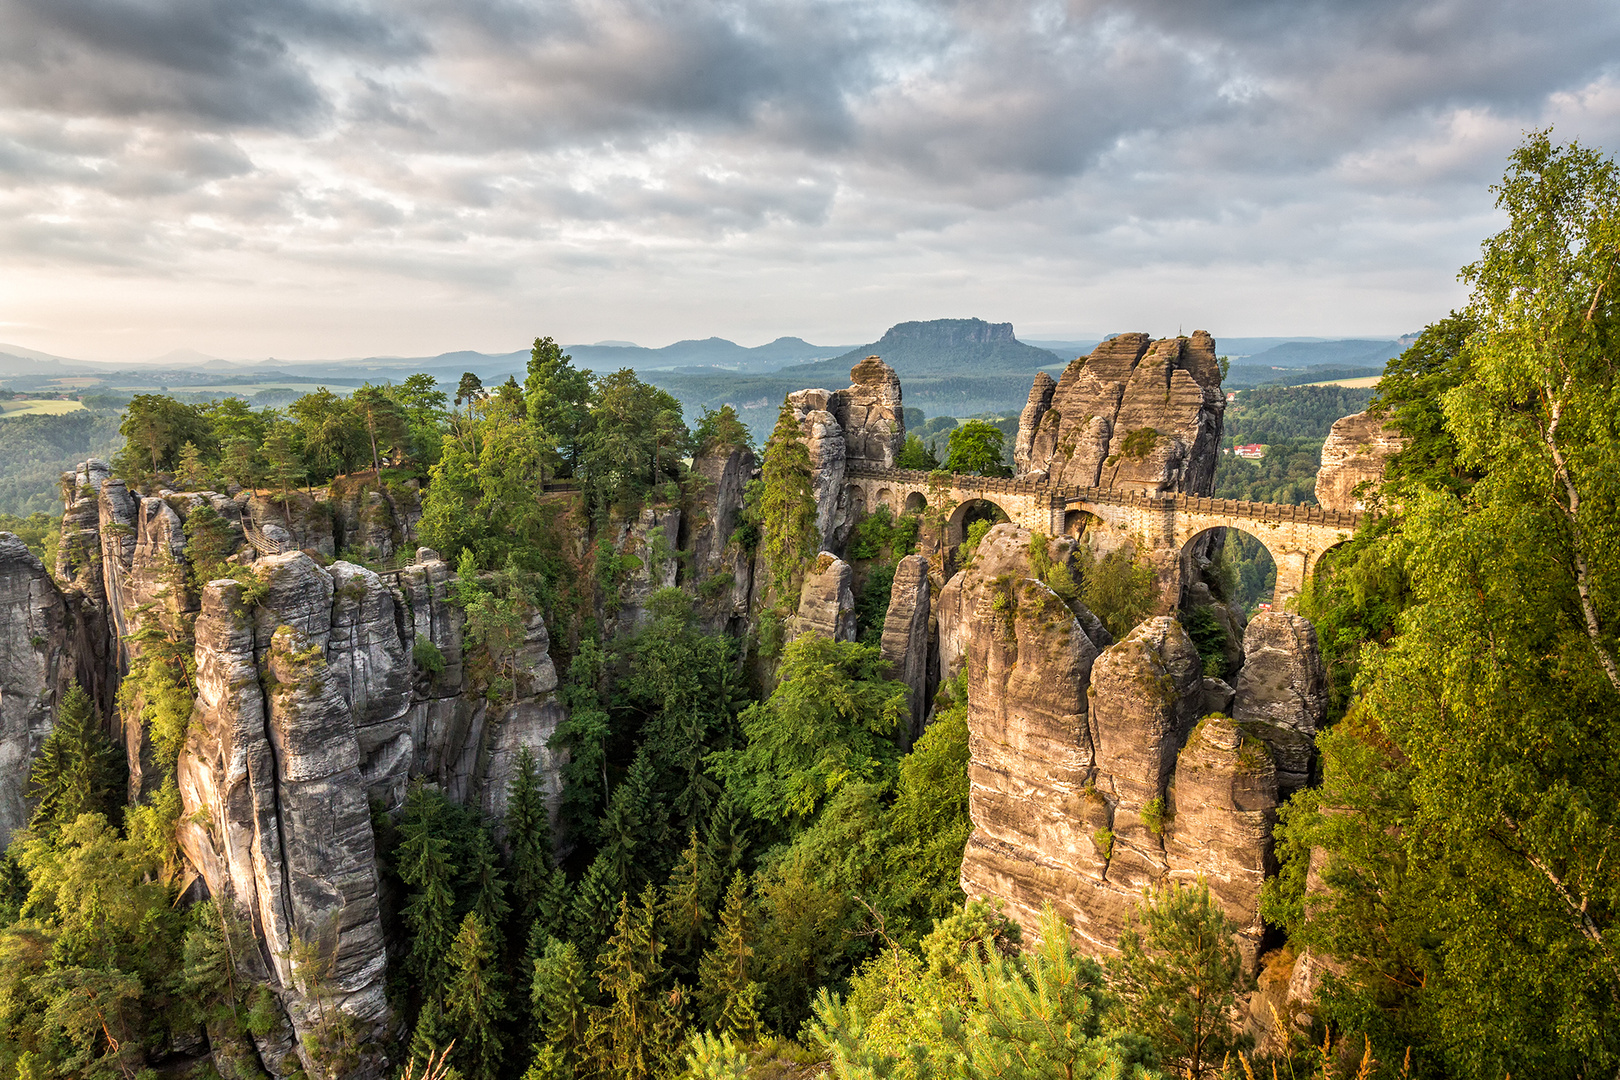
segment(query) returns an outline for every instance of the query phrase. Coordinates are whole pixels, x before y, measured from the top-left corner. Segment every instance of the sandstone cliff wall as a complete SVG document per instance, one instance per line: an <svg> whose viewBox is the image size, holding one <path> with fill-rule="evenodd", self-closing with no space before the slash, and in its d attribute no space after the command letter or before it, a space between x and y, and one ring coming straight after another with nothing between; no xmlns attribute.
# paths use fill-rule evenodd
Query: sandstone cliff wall
<svg viewBox="0 0 1620 1080"><path fill-rule="evenodd" d="M842 552L859 509L852 504L843 482L847 468L861 466L892 467L905 442L901 384L897 374L877 356L869 356L851 370L852 385L844 390L806 389L789 394L787 398L809 448L814 475L822 548Z"/></svg>
<svg viewBox="0 0 1620 1080"><path fill-rule="evenodd" d="M257 1040L262 1063L277 1077L315 1068L302 1043L329 1030L292 960L306 946L324 959L329 1000L355 1021L364 1040L391 1023L383 991L384 954L369 803L396 808L414 779L436 783L452 798L499 817L519 754L531 750L554 802L563 764L546 745L564 716L545 621L531 612L517 648L502 660L515 685L495 701L470 679L453 571L435 552L421 548L412 562L385 575L346 560L320 565L341 545L381 556L415 530L399 499L367 490L334 510L298 494L285 505L247 492L233 497L213 492L134 494L100 462L86 462L69 478L57 583L15 537L0 533L0 766L0 842L27 821L27 770L50 728L56 700L74 676L89 689L129 751L132 799L143 798L163 782L141 723L117 724L113 698L148 632L195 643L197 696L179 766L182 850L208 892L234 902L253 927L260 946L253 976L273 988L285 1022ZM199 585L186 523L205 506L218 516L209 529L209 564L251 573L252 589L230 578ZM674 580L671 568L645 574L631 599ZM370 1051L347 1075L381 1076L385 1064ZM367 513L388 506L388 532L366 532ZM644 525L679 532L679 513ZM303 547L283 554L260 554L281 545Z"/></svg>
<svg viewBox="0 0 1620 1080"><path fill-rule="evenodd" d="M70 656L70 613L42 562L13 534L0 532L0 846L9 842L13 833L26 825L31 811L28 802L28 772L34 757L50 732L55 707L73 667Z"/></svg>
<svg viewBox="0 0 1620 1080"><path fill-rule="evenodd" d="M1367 509L1367 500L1375 495L1382 480L1387 463L1406 446L1408 441L1394 428L1365 411L1336 420L1322 448L1321 463L1315 486L1317 503L1328 509L1359 512ZM1359 496L1356 490L1366 484Z"/></svg>
<svg viewBox="0 0 1620 1080"><path fill-rule="evenodd" d="M1063 485L1125 487L1149 491L1208 495L1212 490L1225 405L1214 341L1206 331L1152 342L1146 334L1123 334L1099 345L1089 356L1072 361L1055 386L1048 386L1049 377L1037 376L1021 420L1014 453L1019 476L1046 478Z"/></svg>
<svg viewBox="0 0 1620 1080"><path fill-rule="evenodd" d="M1266 738L1272 727L1205 713L1206 703L1232 700L1225 683L1203 677L1197 651L1184 629L1171 616L1152 617L1115 644L1082 604L1064 602L1032 574L1029 558L1030 531L1005 523L990 530L966 571L951 580L941 596L942 663L949 667L944 641L958 639L969 675L970 811L975 828L963 859L962 884L968 894L1000 897L1028 933L1036 932L1042 904L1052 902L1089 952L1108 954L1147 885L1203 877L1239 929L1239 943L1251 968L1257 959L1262 931L1258 910L1259 889L1271 860L1271 831L1278 799L1278 771ZM1048 559L1064 562L1074 541L1048 541ZM1261 656L1264 671L1288 666Z"/></svg>

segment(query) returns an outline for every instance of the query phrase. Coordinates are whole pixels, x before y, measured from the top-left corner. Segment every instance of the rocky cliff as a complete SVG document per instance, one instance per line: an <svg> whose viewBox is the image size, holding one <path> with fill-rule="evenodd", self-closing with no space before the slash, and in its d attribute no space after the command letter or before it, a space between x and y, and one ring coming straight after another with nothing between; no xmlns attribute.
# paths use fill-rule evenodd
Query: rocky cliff
<svg viewBox="0 0 1620 1080"><path fill-rule="evenodd" d="M907 745L921 735L937 679L936 665L937 651L930 646L931 594L928 560L920 555L910 555L901 559L895 570L881 637L881 655L891 666L893 677L907 686L909 692L910 724L906 739Z"/></svg>
<svg viewBox="0 0 1620 1080"><path fill-rule="evenodd" d="M1367 509L1367 503L1376 493L1388 461L1403 449L1408 441L1394 428L1367 411L1336 420L1323 446L1315 488L1316 501L1326 509L1360 512Z"/></svg>
<svg viewBox="0 0 1620 1080"><path fill-rule="evenodd" d="M856 514L842 483L847 468L861 466L892 467L905 442L901 384L896 372L876 356L869 356L850 369L851 386L843 390L807 389L789 394L787 398L810 450L823 548L842 551Z"/></svg>
<svg viewBox="0 0 1620 1080"><path fill-rule="evenodd" d="M1152 342L1146 334L1123 334L1099 345L1089 356L1072 361L1054 387L1038 375L1022 416L1014 452L1019 476L1046 478L1063 485L1125 487L1149 491L1208 495L1212 490L1225 405L1214 341L1206 331Z"/></svg>
<svg viewBox="0 0 1620 1080"><path fill-rule="evenodd" d="M246 492L132 492L100 462L86 462L68 479L57 583L16 537L0 533L0 764L0 841L27 821L27 768L50 728L55 702L72 677L87 687L129 752L132 800L148 797L165 779L140 716L142 683L120 711L113 698L151 642L193 651L196 668L194 706L175 772L182 800L178 839L202 889L235 905L259 940L248 974L273 989L282 1017L256 1039L261 1063L277 1078L328 1068L309 1049L332 1039L339 1014L369 1049L342 1066L343 1076L382 1076L386 1067L373 1036L392 1031L383 985L385 965L371 807L398 808L413 780L436 784L450 797L498 818L521 752L533 752L547 791L556 798L562 763L547 745L562 718L548 630L539 612L529 611L520 639L498 658L512 685L496 696L472 675L452 568L426 548L404 566L381 573L330 553L387 556L414 534L414 497L363 487L327 502L291 492L285 502ZM679 511L632 523L624 542L644 548L665 529L672 549L681 524ZM651 566L627 585L632 603L675 578L674 558L667 567ZM721 476L727 507L741 506L741 480ZM321 969L314 984L299 964Z"/></svg>
<svg viewBox="0 0 1620 1080"><path fill-rule="evenodd" d="M305 555L277 556L269 603L251 609L238 582L223 579L207 586L197 625L198 695L179 771L182 806L179 843L213 895L232 903L247 918L261 946L254 971L274 992L292 1027L296 1058L280 1042L259 1041L261 1059L274 1077L290 1076L297 1070L328 1076L308 1051L330 1030L307 968L320 962L330 1003L357 1024L362 1044L374 1046L390 1017L384 991L386 959L379 913L377 869L354 713L325 654L331 635L332 579ZM348 1075L380 1076L382 1062L358 1063Z"/></svg>
<svg viewBox="0 0 1620 1080"><path fill-rule="evenodd" d="M8 843L13 833L27 824L30 810L27 800L29 767L51 729L55 705L73 668L68 650L71 638L69 611L41 561L15 535L0 532L0 844Z"/></svg>
<svg viewBox="0 0 1620 1080"><path fill-rule="evenodd" d="M974 826L961 869L965 892L1002 898L1029 934L1035 932L1042 904L1053 902L1090 952L1108 954L1147 884L1203 877L1240 929L1239 942L1251 967L1259 955L1258 891L1271 858L1271 830L1278 798L1277 769L1260 724L1251 735L1231 717L1203 714L1206 702L1229 700L1219 680L1204 678L1194 643L1173 617L1151 618L1115 644L1082 604L1064 601L1033 574L1029 554L1034 534L1006 523L990 530L967 568L941 595L941 642L958 635L969 674L970 810ZM1073 540L1048 541L1047 560L1066 562Z"/></svg>

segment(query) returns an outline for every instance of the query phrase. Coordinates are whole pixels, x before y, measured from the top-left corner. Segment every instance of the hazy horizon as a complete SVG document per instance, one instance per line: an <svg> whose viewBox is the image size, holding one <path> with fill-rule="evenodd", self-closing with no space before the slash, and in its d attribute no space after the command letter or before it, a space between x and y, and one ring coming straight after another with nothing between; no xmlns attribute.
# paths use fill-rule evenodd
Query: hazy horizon
<svg viewBox="0 0 1620 1080"><path fill-rule="evenodd" d="M1159 0L934 4L913 0L663 5L641 0L386 5L377 0L269 0L244 7L207 0L0 0L0 340L67 357L129 363L183 349L232 358L319 359L510 351L540 334L569 342L631 340L650 346L714 335L749 344L791 335L816 343L863 343L901 320L975 316L1013 323L1023 340L1075 338L1078 326L1326 338L1409 333L1462 302L1457 271L1500 224L1489 189L1527 128L1620 150L1620 6L1595 0L1301 4L1262 0L1189 6Z"/></svg>

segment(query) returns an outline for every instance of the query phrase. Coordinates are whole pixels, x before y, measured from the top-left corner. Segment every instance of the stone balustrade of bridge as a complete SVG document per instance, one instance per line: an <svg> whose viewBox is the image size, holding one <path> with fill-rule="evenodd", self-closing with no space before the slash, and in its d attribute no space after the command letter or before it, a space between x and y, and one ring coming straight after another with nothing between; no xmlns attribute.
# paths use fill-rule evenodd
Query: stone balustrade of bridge
<svg viewBox="0 0 1620 1080"><path fill-rule="evenodd" d="M1255 537L1269 550L1278 570L1273 604L1280 610L1302 591L1305 580L1328 550L1352 536L1363 515L1309 506L1261 503L1117 488L1064 487L1026 478L1002 478L960 474L941 475L924 471L856 466L845 472L846 497L861 513L883 504L895 512L921 509L931 498L949 501L947 542L953 546L962 541L967 517L975 502L990 502L1016 524L1052 536L1077 535L1097 523L1130 540L1155 565L1169 603L1177 602L1195 542L1217 528L1234 528Z"/></svg>

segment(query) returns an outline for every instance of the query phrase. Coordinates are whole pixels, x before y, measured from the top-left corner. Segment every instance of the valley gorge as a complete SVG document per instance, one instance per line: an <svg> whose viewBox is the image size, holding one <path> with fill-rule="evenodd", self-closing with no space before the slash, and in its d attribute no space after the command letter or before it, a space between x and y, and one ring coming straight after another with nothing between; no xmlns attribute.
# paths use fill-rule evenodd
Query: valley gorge
<svg viewBox="0 0 1620 1080"><path fill-rule="evenodd" d="M777 612L783 639L858 640L857 604L876 568L853 538L871 512L921 515L919 551L896 558L871 638L906 695L898 739L907 749L928 730L940 688L965 672L971 825L959 881L968 898L993 898L1034 942L1044 905L1057 909L1083 952L1107 958L1146 887L1204 881L1233 925L1246 971L1257 972L1270 942L1258 908L1280 801L1313 780L1313 737L1326 720L1326 677L1311 623L1281 609L1248 618L1213 578L1221 527L1198 527L1192 538L1147 535L1136 522L1175 504L1212 514L1261 513L1209 505L1225 407L1212 338L1202 332L1183 338L1114 337L1054 379L1038 375L1019 428L1008 492L1093 491L1139 516L1105 518L1050 500L1038 520L999 511L997 489L941 490L906 504L893 465L906 438L899 377L875 355L855 366L847 390L802 389L786 401L808 455L817 548L785 596L772 583L762 555L739 536L758 462L747 447L700 448L679 487L592 525L588 540L577 491L560 484L545 496L574 517L564 556L597 574L583 609L612 636L629 637L656 623L661 591L684 590L702 626L740 642L738 664L771 677L773 662L759 642ZM376 821L399 814L413 785L426 785L491 822L501 821L521 756L535 762L561 855L572 843L558 816L569 752L555 737L568 719L557 658L574 655L579 638L558 642L537 605L498 648L471 649L459 568L421 543L421 487L339 480L307 491L134 491L103 462L87 461L70 477L54 576L16 538L0 535L0 802L0 842L28 824L28 771L70 681L85 688L127 759L132 805L175 785L185 898L228 904L252 934L241 972L274 996L274 1017L252 1033L252 1055L272 1077L390 1075L385 1046L406 1034L388 996L390 887L380 869ZM1147 565L1159 582L1146 618L1113 634L1081 600L1075 583L1113 551ZM153 728L144 684L130 674L161 655L191 679L179 738ZM1187 604L1207 609L1222 631L1220 659L1202 656L1182 621ZM323 1053L336 1014L351 1048L338 1072ZM969 551L962 544L969 501L992 523ZM1349 516L1312 523L1348 535ZM319 980L299 969L313 949Z"/></svg>

